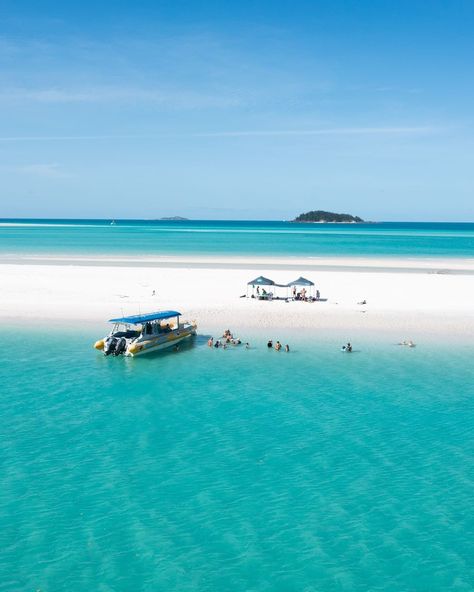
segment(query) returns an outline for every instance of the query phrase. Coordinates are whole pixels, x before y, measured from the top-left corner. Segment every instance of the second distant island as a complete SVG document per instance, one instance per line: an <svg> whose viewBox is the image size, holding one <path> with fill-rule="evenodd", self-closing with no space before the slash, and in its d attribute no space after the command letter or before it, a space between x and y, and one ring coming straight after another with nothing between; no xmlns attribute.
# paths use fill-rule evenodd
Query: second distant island
<svg viewBox="0 0 474 592"><path fill-rule="evenodd" d="M364 223L363 219L357 216L353 216L348 214L341 214L319 210L316 210L301 214L294 219L293 222L301 222L324 223Z"/></svg>

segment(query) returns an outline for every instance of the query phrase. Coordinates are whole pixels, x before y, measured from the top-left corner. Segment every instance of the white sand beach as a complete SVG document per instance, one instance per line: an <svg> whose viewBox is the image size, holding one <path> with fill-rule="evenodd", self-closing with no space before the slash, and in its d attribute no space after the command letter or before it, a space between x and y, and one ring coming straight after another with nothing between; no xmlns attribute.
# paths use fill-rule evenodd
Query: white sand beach
<svg viewBox="0 0 474 592"><path fill-rule="evenodd" d="M5 323L95 324L100 330L111 317L171 308L182 312L185 318L196 320L202 332L215 332L228 327L238 332L244 329L292 329L329 332L354 339L360 332L388 332L395 338L427 338L434 337L468 339L474 332L474 262L470 260L368 259L192 258L177 257L116 259L96 258L31 258L3 259L0 263L1 278L0 319ZM313 303L276 300L270 302L240 297L247 293L247 282L261 274L283 284L302 276L314 281L321 294L322 301ZM286 296L286 289L278 289L277 295Z"/></svg>

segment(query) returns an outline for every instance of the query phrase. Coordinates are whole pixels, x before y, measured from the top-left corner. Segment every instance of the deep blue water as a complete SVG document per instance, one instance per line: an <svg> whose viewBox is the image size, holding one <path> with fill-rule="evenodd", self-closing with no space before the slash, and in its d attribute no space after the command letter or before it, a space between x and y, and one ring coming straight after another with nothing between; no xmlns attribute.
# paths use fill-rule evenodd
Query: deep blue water
<svg viewBox="0 0 474 592"><path fill-rule="evenodd" d="M4 329L0 359L1 475L0 502L0 591L52 591L189 592L388 591L468 591L474 589L474 520L472 511L474 484L474 400L473 347L420 344L414 349L398 347L389 342L358 342L352 355L339 353L339 341L299 340L289 335L271 335L292 346L290 354L267 351L263 338L251 338L253 349L213 350L205 345L206 335L180 352L133 359L106 359L90 345L100 333Z"/></svg>
<svg viewBox="0 0 474 592"><path fill-rule="evenodd" d="M333 224L296 224L285 222L193 221L118 221L112 226L109 220L0 220L0 254L21 254L130 255L263 255L312 257L325 256L347 256L474 257L474 223L387 223L347 225Z"/></svg>

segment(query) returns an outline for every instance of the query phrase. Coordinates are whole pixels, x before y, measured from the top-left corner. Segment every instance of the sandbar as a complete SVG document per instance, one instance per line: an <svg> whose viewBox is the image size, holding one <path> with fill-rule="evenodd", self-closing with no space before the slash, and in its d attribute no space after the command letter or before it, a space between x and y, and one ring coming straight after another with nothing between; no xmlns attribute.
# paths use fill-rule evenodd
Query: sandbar
<svg viewBox="0 0 474 592"><path fill-rule="evenodd" d="M161 258L131 257L35 257L30 255L19 258L2 256L0 263L2 286L0 297L0 320L5 323L34 325L40 323L71 325L93 325L103 332L108 318L157 310L173 309L182 312L185 318L197 321L201 332L212 334L228 327L237 332L244 330L295 330L316 335L323 333L354 340L361 333L385 333L393 338L470 340L474 330L474 261L469 259L452 260L345 258L309 259L285 258L165 257ZM274 291L282 300L262 301L245 296L253 294L246 283L259 275L268 276L277 283L285 284L301 275L313 281L321 294L321 302L284 301L288 292L283 287Z"/></svg>

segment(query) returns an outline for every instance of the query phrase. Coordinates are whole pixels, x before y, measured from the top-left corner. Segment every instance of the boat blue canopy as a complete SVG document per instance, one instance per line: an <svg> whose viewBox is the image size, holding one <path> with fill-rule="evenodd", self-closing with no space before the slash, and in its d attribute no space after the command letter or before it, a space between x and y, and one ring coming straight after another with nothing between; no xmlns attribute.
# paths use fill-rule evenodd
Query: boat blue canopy
<svg viewBox="0 0 474 592"><path fill-rule="evenodd" d="M136 315L125 317L110 319L109 322L117 323L136 324L141 324L152 321L157 320L162 320L174 317L181 316L181 313L174 311L169 310L167 311L162 311L150 313L142 315Z"/></svg>

